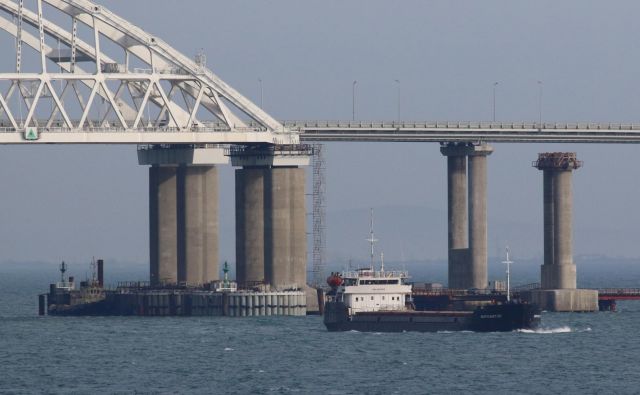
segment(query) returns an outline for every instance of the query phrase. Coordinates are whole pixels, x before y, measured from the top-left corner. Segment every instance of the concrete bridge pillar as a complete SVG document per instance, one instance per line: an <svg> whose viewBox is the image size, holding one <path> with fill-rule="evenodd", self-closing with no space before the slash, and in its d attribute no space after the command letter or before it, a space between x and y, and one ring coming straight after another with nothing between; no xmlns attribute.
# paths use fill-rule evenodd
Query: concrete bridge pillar
<svg viewBox="0 0 640 395"><path fill-rule="evenodd" d="M149 215L150 255L150 280L152 284L167 283L176 283L178 279L178 270L177 266L178 254L176 241L177 237L177 167L153 165L149 169Z"/></svg>
<svg viewBox="0 0 640 395"><path fill-rule="evenodd" d="M236 171L236 256L238 279L240 284L262 281L273 289L306 288L307 259L306 243L305 170L299 166L308 166L310 151L303 146L283 147L255 146L237 146L230 149L232 165L244 167Z"/></svg>
<svg viewBox="0 0 640 395"><path fill-rule="evenodd" d="M449 287L455 289L463 289L474 288L483 289L487 287L487 225L486 202L487 156L491 154L492 148L485 144L475 145L468 143L453 143L441 145L441 153L447 157L448 213L448 232L449 258L448 275Z"/></svg>
<svg viewBox="0 0 640 395"><path fill-rule="evenodd" d="M468 158L469 192L468 206L469 216L469 277L470 288L484 289L488 287L487 252L487 157L494 151L489 145L483 144L474 146L474 151L470 153Z"/></svg>
<svg viewBox="0 0 640 395"><path fill-rule="evenodd" d="M467 145L458 145L449 144L441 146L441 153L447 157L447 181L448 203L448 288L459 289L469 288L466 277L468 271L467 263L468 247L467 185L467 159L468 149Z"/></svg>
<svg viewBox="0 0 640 395"><path fill-rule="evenodd" d="M541 269L541 288L546 289L576 289L576 271L572 255L572 171L581 167L582 163L577 160L575 153L545 153L540 155L534 166L543 171L544 248L544 263Z"/></svg>
<svg viewBox="0 0 640 395"><path fill-rule="evenodd" d="M236 200L235 204L236 214L236 279L241 287L251 284L265 281L264 252L264 196L264 185L265 173L269 170L264 167L246 167L235 171L235 182Z"/></svg>
<svg viewBox="0 0 640 395"><path fill-rule="evenodd" d="M265 278L275 289L284 289L295 286L301 288L306 285L307 249L305 194L305 170L297 167L270 168L266 173L265 182Z"/></svg>
<svg viewBox="0 0 640 395"><path fill-rule="evenodd" d="M190 284L203 284L219 280L218 245L218 175L217 168L213 165L183 165L178 168L178 240L178 281Z"/></svg>
<svg viewBox="0 0 640 395"><path fill-rule="evenodd" d="M598 298L596 290L576 289L576 267L573 261L572 250L572 172L582 166L582 162L578 161L575 153L541 153L533 166L543 171L544 253L544 262L541 268L541 289L528 292L525 297L549 311L595 311L598 307Z"/></svg>
<svg viewBox="0 0 640 395"><path fill-rule="evenodd" d="M219 279L218 268L218 179L216 165L228 162L221 148L195 148L187 146L183 148L139 147L138 153L139 165L151 165L149 172L149 214L150 236L150 282L154 284L186 282L195 285L207 283Z"/></svg>

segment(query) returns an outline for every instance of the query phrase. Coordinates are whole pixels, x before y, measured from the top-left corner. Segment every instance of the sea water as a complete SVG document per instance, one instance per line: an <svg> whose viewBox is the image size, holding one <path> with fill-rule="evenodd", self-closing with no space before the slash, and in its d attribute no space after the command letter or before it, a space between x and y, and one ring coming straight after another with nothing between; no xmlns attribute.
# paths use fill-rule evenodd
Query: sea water
<svg viewBox="0 0 640 395"><path fill-rule="evenodd" d="M37 293L47 292L45 275L19 274L0 270L0 393L116 393L289 394L429 394L433 393L630 394L640 392L640 302L619 302L619 311L584 314L543 313L541 330L506 333L445 332L439 333L328 333L319 317L256 317L238 318L216 317L37 317Z"/></svg>

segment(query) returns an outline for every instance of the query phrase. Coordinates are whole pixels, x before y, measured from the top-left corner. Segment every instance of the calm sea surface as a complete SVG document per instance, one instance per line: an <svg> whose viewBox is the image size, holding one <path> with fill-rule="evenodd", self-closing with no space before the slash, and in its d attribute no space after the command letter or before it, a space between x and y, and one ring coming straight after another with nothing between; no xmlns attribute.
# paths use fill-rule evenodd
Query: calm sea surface
<svg viewBox="0 0 640 395"><path fill-rule="evenodd" d="M544 329L527 333L399 333L327 333L319 317L293 318L80 318L37 317L36 295L44 291L56 268L34 274L0 270L0 393L167 393L260 394L264 393L341 394L516 393L551 394L585 394L640 393L640 302L619 303L619 312L586 314L543 314Z"/></svg>

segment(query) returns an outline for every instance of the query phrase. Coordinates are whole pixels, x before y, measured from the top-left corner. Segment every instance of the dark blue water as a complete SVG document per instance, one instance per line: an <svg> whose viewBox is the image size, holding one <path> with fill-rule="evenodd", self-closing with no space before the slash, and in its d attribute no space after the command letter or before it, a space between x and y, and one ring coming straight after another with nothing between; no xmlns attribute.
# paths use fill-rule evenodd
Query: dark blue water
<svg viewBox="0 0 640 395"><path fill-rule="evenodd" d="M0 269L0 393L183 393L240 394L284 393L359 394L494 393L594 393L640 393L640 331L640 302L619 303L619 313L543 314L544 329L531 333L399 333L327 333L319 317L293 318L73 318L37 317L36 296L55 274L55 268L30 273Z"/></svg>

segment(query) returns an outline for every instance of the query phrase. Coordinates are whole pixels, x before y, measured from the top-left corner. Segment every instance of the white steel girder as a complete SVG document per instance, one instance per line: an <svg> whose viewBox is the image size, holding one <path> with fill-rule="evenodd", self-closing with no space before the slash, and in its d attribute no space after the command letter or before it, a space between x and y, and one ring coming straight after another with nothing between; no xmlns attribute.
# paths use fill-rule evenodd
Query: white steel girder
<svg viewBox="0 0 640 395"><path fill-rule="evenodd" d="M174 49L164 42L114 14L102 6L86 0L36 0L36 10L29 10L21 0L0 0L0 8L9 18L0 15L0 29L16 39L16 71L9 73L0 73L0 80L9 86L7 92L0 92L0 125L0 144L12 144L21 141L10 133L22 135L29 128L38 127L38 140L28 142L72 143L75 135L79 143L93 142L132 143L176 143L180 142L207 143L250 143L299 144L299 133L291 130L270 116L207 69ZM39 73L24 72L24 46L37 51L40 56L41 69ZM106 40L122 49L125 59L123 65L101 50L101 41ZM44 4L69 17L69 29L47 18L47 9ZM84 25L93 31L93 44L79 38L78 25ZM70 94L75 95L80 113L73 116L65 97ZM98 97L107 108L105 113L94 114ZM26 107L26 118L13 109L14 102ZM51 109L44 116L41 108L45 99L51 103ZM132 68L129 61L132 57L147 66ZM201 134L197 137L169 136L174 133ZM218 125L212 129L210 119L198 119L205 113ZM46 69L48 63L57 65L56 73ZM47 43L48 38L57 41L58 49ZM150 136L123 136L130 133L146 133ZM149 112L150 104L156 111L151 121ZM26 28L37 29L37 35L30 32ZM104 137L84 135L104 133ZM226 130L221 130L219 124L226 125Z"/></svg>

